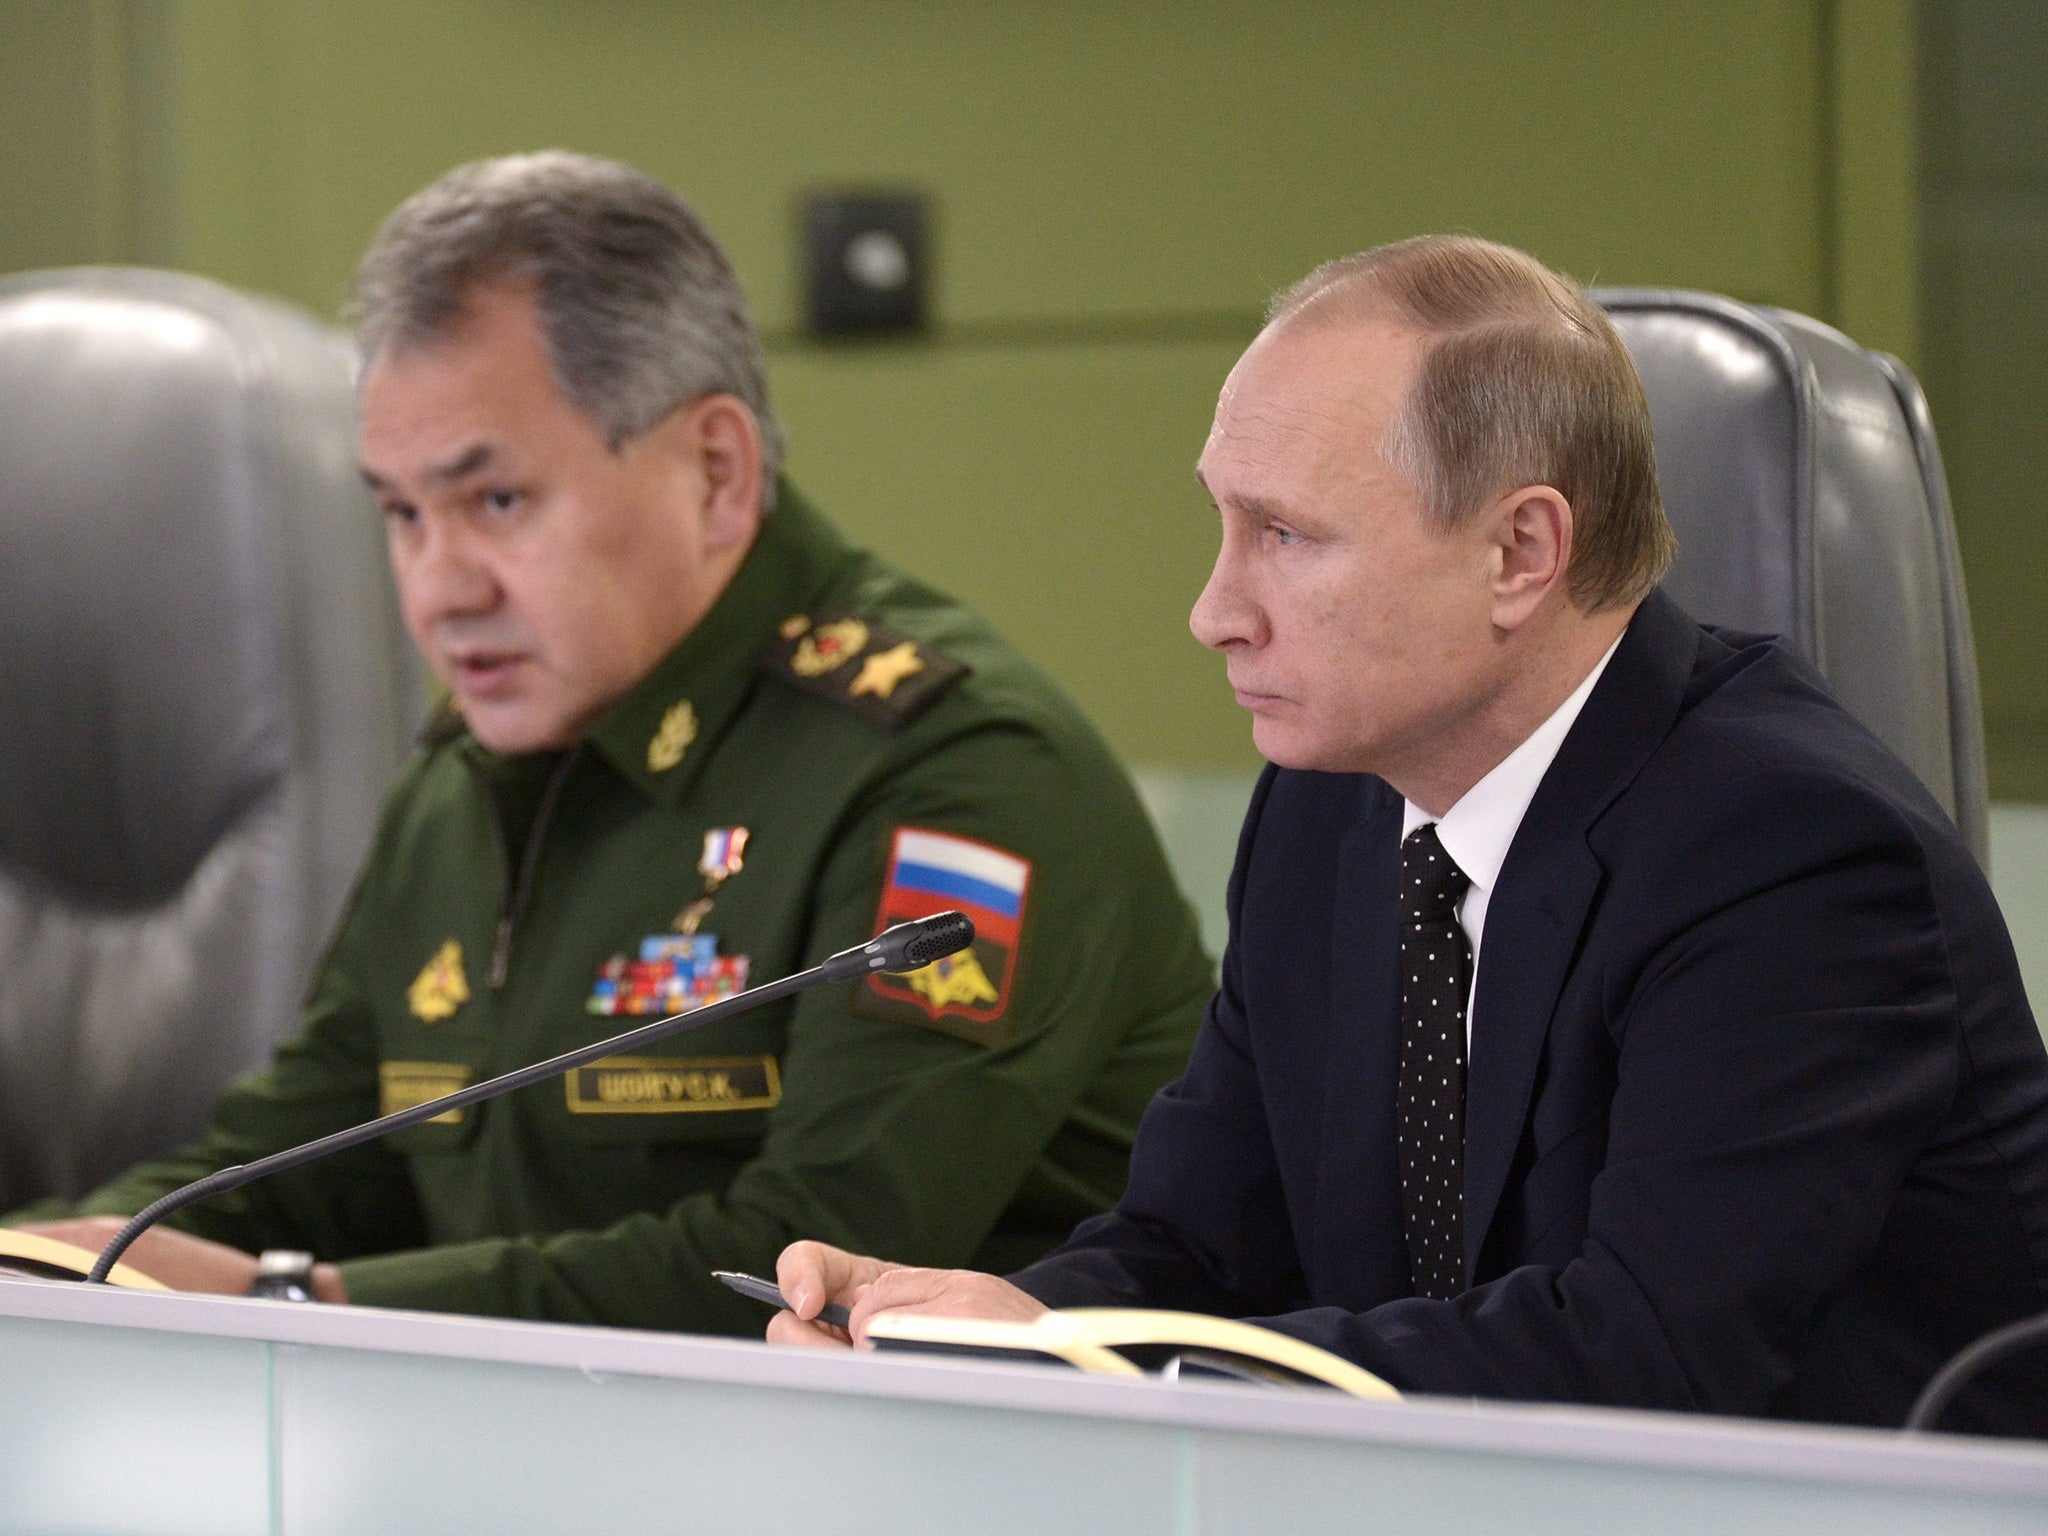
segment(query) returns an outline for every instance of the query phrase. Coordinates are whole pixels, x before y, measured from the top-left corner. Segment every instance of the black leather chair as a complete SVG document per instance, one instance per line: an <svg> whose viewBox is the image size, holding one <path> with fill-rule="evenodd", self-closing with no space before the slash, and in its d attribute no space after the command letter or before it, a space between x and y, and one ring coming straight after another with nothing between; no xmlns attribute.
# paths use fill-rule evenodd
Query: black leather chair
<svg viewBox="0 0 2048 1536"><path fill-rule="evenodd" d="M1803 316L1683 291L1612 289L1593 293L1611 314L1643 377L1654 421L1660 482L1681 549L1666 588L1702 621L1786 635L1812 657L1841 699L1915 770L1955 819L1967 843L1988 868L1988 818L1981 704L1967 606L1943 470L1923 392L1899 359L1861 348L1837 331Z"/></svg>
<svg viewBox="0 0 2048 1536"><path fill-rule="evenodd" d="M88 268L0 280L0 1211L45 1194L71 1194L193 1133L219 1088L294 1024L305 982L364 853L382 791L407 752L420 691L384 567L379 523L354 469L352 360L345 339L291 310L181 274Z"/></svg>

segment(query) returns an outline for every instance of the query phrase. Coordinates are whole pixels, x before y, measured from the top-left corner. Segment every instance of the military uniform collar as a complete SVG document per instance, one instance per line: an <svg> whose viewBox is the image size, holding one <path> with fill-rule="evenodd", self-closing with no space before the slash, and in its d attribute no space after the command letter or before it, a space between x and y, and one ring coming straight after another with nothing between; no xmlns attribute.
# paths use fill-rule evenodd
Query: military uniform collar
<svg viewBox="0 0 2048 1536"><path fill-rule="evenodd" d="M667 804L680 800L756 681L758 657L784 616L810 607L853 551L824 517L784 479L773 511L764 516L756 541L736 575L701 622L589 730L587 744L650 797Z"/></svg>

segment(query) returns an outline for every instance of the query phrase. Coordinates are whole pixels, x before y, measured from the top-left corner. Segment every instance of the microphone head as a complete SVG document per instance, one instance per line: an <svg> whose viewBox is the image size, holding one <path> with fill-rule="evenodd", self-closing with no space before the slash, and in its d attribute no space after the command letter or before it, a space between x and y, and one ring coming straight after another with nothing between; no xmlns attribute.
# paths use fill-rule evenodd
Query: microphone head
<svg viewBox="0 0 2048 1536"><path fill-rule="evenodd" d="M961 912L949 911L890 927L867 946L871 954L880 953L880 964L873 968L892 973L903 973L917 970L966 948L976 935L973 923Z"/></svg>
<svg viewBox="0 0 2048 1536"><path fill-rule="evenodd" d="M865 944L836 954L819 966L820 980L844 980L877 972L900 974L917 970L966 948L976 936L972 921L959 911L949 911L892 926Z"/></svg>

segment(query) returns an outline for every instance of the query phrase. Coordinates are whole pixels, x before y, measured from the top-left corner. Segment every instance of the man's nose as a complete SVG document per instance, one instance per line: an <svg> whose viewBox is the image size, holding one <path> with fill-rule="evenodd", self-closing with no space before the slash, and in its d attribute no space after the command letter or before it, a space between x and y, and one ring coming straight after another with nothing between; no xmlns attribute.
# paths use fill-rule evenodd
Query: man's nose
<svg viewBox="0 0 2048 1536"><path fill-rule="evenodd" d="M1247 593L1244 574L1227 538L1208 579L1191 612L1188 626L1197 640L1207 647L1221 651L1235 644L1264 645L1268 633L1261 608Z"/></svg>
<svg viewBox="0 0 2048 1536"><path fill-rule="evenodd" d="M394 571L403 604L416 629L428 627L440 620L488 612L495 606L499 595L498 583L486 557L455 519L442 519L424 518L411 544L394 549Z"/></svg>

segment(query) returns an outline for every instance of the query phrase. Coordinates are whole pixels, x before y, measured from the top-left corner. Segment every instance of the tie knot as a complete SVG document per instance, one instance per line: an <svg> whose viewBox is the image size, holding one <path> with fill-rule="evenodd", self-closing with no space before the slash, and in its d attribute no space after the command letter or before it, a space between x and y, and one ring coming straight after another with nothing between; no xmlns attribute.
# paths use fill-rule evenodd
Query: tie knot
<svg viewBox="0 0 2048 1536"><path fill-rule="evenodd" d="M1470 885L1470 878L1457 866L1441 844L1434 823L1419 827L1405 839L1402 848L1402 904L1409 922L1441 922L1452 917L1456 903Z"/></svg>

